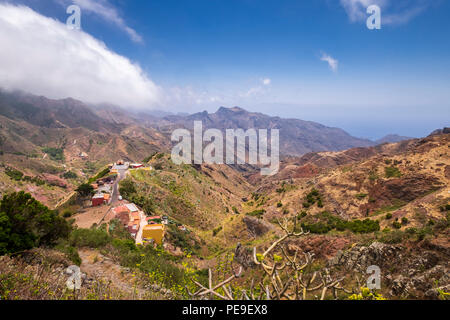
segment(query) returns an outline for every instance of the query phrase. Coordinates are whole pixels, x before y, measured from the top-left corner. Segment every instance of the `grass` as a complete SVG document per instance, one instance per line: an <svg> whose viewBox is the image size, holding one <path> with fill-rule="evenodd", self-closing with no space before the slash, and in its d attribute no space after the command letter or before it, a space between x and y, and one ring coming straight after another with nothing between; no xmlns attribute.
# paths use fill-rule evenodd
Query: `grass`
<svg viewBox="0 0 450 320"><path fill-rule="evenodd" d="M358 194L354 196L359 200L362 200L368 196L368 194L362 193Z"/></svg>
<svg viewBox="0 0 450 320"><path fill-rule="evenodd" d="M312 233L319 234L325 234L333 230L342 231L348 230L356 234L362 234L375 232L380 230L380 226L378 221L371 220L371 219L347 221L335 216L330 213L325 211L320 214L313 217L307 216L304 219L306 220L301 225L304 230Z"/></svg>
<svg viewBox="0 0 450 320"><path fill-rule="evenodd" d="M389 167L385 167L385 177L388 178L398 178L402 176L402 174L398 168L396 167L391 166Z"/></svg>
<svg viewBox="0 0 450 320"><path fill-rule="evenodd" d="M256 217L260 219L262 219L263 216L266 211L263 209L258 209L260 210L255 210L246 214L246 215Z"/></svg>
<svg viewBox="0 0 450 320"><path fill-rule="evenodd" d="M401 208L407 204L406 202L399 199L394 199L392 205L384 206L374 212L375 217L377 215L388 213L394 211L395 211Z"/></svg>

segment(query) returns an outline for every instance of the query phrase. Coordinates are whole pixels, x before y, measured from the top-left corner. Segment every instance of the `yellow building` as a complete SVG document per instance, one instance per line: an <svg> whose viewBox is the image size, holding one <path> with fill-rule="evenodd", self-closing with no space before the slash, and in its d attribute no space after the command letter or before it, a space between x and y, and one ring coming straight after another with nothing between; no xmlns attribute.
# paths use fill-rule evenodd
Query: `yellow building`
<svg viewBox="0 0 450 320"><path fill-rule="evenodd" d="M143 239L148 241L151 239L153 239L155 243L159 245L162 244L162 241L164 237L165 230L164 225L160 224L151 224L153 225L148 225L144 226L143 231L142 237Z"/></svg>

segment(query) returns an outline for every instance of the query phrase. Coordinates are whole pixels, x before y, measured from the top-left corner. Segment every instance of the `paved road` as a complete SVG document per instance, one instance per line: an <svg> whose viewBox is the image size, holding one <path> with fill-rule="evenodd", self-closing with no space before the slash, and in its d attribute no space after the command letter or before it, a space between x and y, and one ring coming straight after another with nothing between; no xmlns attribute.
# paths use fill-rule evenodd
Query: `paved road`
<svg viewBox="0 0 450 320"><path fill-rule="evenodd" d="M120 181L122 181L126 176L127 170L119 170L118 175L118 177L115 182L113 186L113 190L112 195L111 205L114 205L120 200L118 199L120 195L118 186Z"/></svg>

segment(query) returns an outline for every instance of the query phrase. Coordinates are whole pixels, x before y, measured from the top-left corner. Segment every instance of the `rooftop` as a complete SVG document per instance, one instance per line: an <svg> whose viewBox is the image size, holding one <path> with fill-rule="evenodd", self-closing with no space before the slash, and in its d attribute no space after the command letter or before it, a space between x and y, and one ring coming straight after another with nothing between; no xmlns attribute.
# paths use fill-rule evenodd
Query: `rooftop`
<svg viewBox="0 0 450 320"><path fill-rule="evenodd" d="M128 208L125 206L121 206L117 207L113 209L115 213L119 213L124 212L128 213L130 212Z"/></svg>
<svg viewBox="0 0 450 320"><path fill-rule="evenodd" d="M164 225L160 224L154 224L152 225L148 225L144 226L144 229L147 230L157 230L164 229Z"/></svg>
<svg viewBox="0 0 450 320"><path fill-rule="evenodd" d="M140 210L136 207L136 205L135 204L126 204L125 206L127 207L130 212L136 212Z"/></svg>

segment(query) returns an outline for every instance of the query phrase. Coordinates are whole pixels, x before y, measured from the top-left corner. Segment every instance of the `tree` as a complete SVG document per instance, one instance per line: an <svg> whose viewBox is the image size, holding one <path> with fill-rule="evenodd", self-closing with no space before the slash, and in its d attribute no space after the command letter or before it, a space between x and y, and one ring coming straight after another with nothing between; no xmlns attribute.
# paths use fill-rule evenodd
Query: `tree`
<svg viewBox="0 0 450 320"><path fill-rule="evenodd" d="M87 197L93 194L94 193L94 189L92 185L86 183L79 186L76 190L81 196L86 197Z"/></svg>
<svg viewBox="0 0 450 320"><path fill-rule="evenodd" d="M136 193L136 188L134 182L130 179L126 179L122 181L121 180L119 191L120 193L123 197L128 199L129 198L134 194Z"/></svg>
<svg viewBox="0 0 450 320"><path fill-rule="evenodd" d="M59 216L53 211L36 200L29 194L22 191L4 196L0 203L0 255L26 250L38 246L55 244L57 240L63 237L67 237L70 231L70 227L66 220Z"/></svg>
<svg viewBox="0 0 450 320"><path fill-rule="evenodd" d="M289 222L285 218L284 222L277 221L284 234L274 242L262 254L258 254L255 247L253 251L253 259L254 269L259 269L264 275L257 289L253 278L249 289L232 288L232 282L242 275L242 266L237 271L232 265L231 269L233 274L225 280L215 285L213 279L211 269L209 269L209 286L207 287L195 280L191 280L200 288L193 293L186 289L192 299L217 298L227 300L259 300L263 299L284 300L304 300L314 298L324 300L327 296L327 292L331 292L333 298L337 300L339 291L354 295L359 292L362 282L357 278L358 287L346 289L343 285L346 276L334 277L328 267L317 271L313 270L314 254L310 253L301 253L297 250L294 254L290 254L285 242L290 238L303 236L309 234L301 229L297 233L297 219L294 220L293 227L289 227Z"/></svg>

